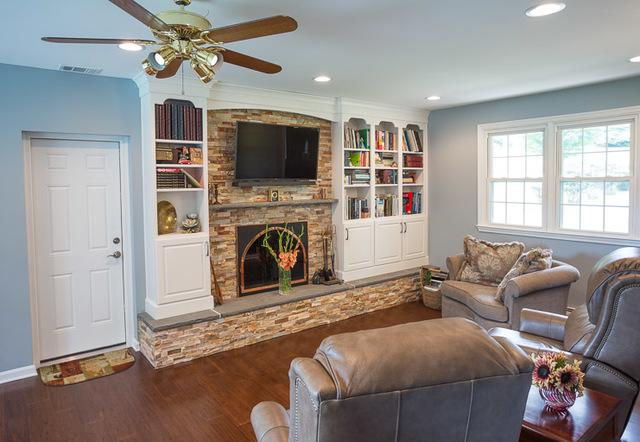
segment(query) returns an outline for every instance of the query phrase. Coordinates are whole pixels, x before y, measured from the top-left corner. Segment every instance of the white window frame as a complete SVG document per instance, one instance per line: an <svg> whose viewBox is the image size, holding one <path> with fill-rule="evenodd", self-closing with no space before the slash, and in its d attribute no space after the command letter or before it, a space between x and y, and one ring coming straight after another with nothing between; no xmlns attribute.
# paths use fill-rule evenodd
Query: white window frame
<svg viewBox="0 0 640 442"><path fill-rule="evenodd" d="M638 154L640 139L640 106L634 106L608 110L511 121L478 125L478 175L477 179L478 203L478 213L477 228L480 232L504 234L606 244L640 246L640 154ZM633 124L631 136L632 140L630 164L632 169L632 175L630 193L630 221L628 234L614 234L598 232L574 231L560 228L560 197L559 193L560 177L560 161L561 149L557 142L560 130L569 126L576 126L602 124L608 124L630 120ZM544 132L543 222L541 228L491 224L489 217L489 153L488 141L490 136L495 134L528 132L538 130Z"/></svg>

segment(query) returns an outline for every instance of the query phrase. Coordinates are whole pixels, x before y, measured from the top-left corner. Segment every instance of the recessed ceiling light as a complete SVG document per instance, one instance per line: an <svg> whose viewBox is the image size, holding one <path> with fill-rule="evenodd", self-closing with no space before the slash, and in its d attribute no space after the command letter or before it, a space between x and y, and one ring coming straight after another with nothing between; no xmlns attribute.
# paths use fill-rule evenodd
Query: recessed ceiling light
<svg viewBox="0 0 640 442"><path fill-rule="evenodd" d="M431 101L437 101L441 99L441 97L436 95L434 95L427 97L426 100Z"/></svg>
<svg viewBox="0 0 640 442"><path fill-rule="evenodd" d="M631 58L630 57L629 62L634 63L640 63L640 56L636 56Z"/></svg>
<svg viewBox="0 0 640 442"><path fill-rule="evenodd" d="M323 75L319 75L314 78L314 81L321 83L331 82L331 78L329 76Z"/></svg>
<svg viewBox="0 0 640 442"><path fill-rule="evenodd" d="M534 18L546 16L554 14L560 12L566 8L566 4L561 2L545 2L529 8L525 11L526 16Z"/></svg>
<svg viewBox="0 0 640 442"><path fill-rule="evenodd" d="M130 51L135 52L140 51L144 48L140 45L132 42L126 42L118 45L119 48L126 51Z"/></svg>

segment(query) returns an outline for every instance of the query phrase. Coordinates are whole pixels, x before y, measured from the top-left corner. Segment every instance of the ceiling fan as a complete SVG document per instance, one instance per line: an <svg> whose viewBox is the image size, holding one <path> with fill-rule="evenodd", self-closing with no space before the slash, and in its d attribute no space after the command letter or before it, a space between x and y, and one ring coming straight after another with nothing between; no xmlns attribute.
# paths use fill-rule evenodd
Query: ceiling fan
<svg viewBox="0 0 640 442"><path fill-rule="evenodd" d="M161 12L155 15L133 0L108 0L149 27L157 40L44 37L43 41L56 43L115 44L126 50L140 50L146 46L161 46L158 50L151 52L142 64L146 73L157 78L168 78L175 75L183 62L189 60L192 68L205 84L213 79L223 62L232 64L268 74L275 74L282 70L281 66L256 58L222 47L226 43L295 31L298 25L293 18L281 15L223 27L211 29L211 23L203 16L185 9L192 0L174 0L179 9Z"/></svg>

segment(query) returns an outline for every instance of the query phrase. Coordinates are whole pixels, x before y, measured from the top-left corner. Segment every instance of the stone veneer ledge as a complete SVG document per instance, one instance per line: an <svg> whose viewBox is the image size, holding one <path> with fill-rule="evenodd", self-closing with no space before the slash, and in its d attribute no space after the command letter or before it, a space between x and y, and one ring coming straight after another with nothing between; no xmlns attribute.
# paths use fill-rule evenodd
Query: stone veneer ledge
<svg viewBox="0 0 640 442"><path fill-rule="evenodd" d="M414 270L397 272L359 280L337 286L308 286L293 288L299 293L285 296L268 293L246 297L258 299L262 297L261 301L246 301L242 298L222 305L217 310L202 312L154 321L147 313L141 313L138 318L138 334L141 351L154 367L161 368L213 354L338 321L362 314L418 300L420 287L418 271Z"/></svg>

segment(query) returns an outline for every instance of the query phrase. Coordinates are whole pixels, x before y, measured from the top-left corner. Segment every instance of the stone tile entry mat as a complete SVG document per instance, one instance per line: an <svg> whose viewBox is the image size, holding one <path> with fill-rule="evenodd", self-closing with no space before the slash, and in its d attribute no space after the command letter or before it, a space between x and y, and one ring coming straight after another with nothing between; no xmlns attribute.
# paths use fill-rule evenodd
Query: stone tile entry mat
<svg viewBox="0 0 640 442"><path fill-rule="evenodd" d="M83 382L89 380L111 375L126 370L135 364L135 358L133 352L128 348L113 351L82 359L41 367L38 370L40 378L45 385L53 385L57 386L74 384Z"/></svg>

